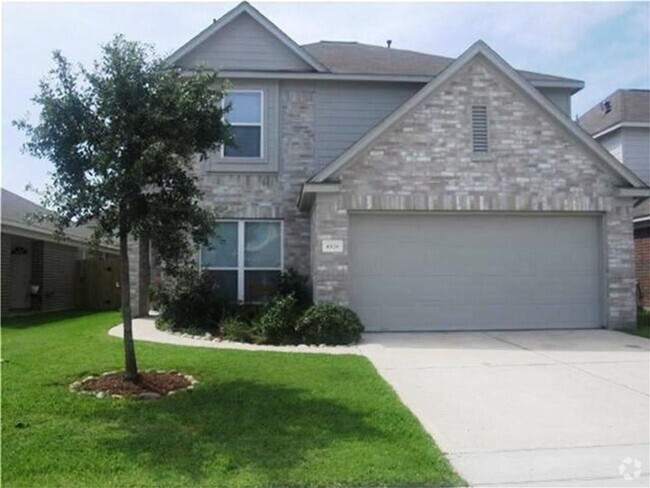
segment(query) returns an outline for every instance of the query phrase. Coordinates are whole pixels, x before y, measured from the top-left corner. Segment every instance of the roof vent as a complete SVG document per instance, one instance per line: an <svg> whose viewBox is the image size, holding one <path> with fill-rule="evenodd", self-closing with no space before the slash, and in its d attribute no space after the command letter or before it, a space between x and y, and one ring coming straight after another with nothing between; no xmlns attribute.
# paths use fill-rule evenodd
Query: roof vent
<svg viewBox="0 0 650 488"><path fill-rule="evenodd" d="M487 106L472 106L472 141L473 153L478 154L488 154L488 123Z"/></svg>
<svg viewBox="0 0 650 488"><path fill-rule="evenodd" d="M602 102L601 102L600 106L601 110L602 111L606 114L610 113L612 109L612 108L610 100L606 100Z"/></svg>
<svg viewBox="0 0 650 488"><path fill-rule="evenodd" d="M388 50L389 49L391 48L392 40L387 40L386 42Z"/></svg>

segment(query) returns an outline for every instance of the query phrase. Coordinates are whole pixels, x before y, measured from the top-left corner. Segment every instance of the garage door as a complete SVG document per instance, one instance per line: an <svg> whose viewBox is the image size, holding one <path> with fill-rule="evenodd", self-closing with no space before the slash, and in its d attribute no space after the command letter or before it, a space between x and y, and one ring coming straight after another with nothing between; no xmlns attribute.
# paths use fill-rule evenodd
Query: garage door
<svg viewBox="0 0 650 488"><path fill-rule="evenodd" d="M350 305L360 316L368 331L473 330L572 328L592 328L601 326L600 296L602 283L600 221L598 216L570 216L460 215L366 214L350 214Z"/></svg>

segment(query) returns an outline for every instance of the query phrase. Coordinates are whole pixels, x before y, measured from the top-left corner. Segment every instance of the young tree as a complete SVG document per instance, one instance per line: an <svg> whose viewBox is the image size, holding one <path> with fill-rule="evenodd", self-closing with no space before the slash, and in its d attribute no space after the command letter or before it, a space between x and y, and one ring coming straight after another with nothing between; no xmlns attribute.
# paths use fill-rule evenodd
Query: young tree
<svg viewBox="0 0 650 488"><path fill-rule="evenodd" d="M118 237L121 257L121 290L126 380L137 381L138 373L132 330L127 240L129 236L149 239L171 272L186 263L197 243L204 242L211 229L212 214L200 205L201 196L194 171L197 155L204 158L207 152L230 140L222 105L223 90L215 72L199 71L189 76L167 65L154 54L151 47L117 36L103 48L101 56L89 70L81 66L75 70L60 52L54 52L55 67L40 84L39 91L33 100L41 109L40 118L35 126L24 120L13 123L27 134L26 151L37 157L50 160L54 165L53 182L45 192L44 203L54 210L58 230L71 226L89 224L94 226L94 241Z"/></svg>

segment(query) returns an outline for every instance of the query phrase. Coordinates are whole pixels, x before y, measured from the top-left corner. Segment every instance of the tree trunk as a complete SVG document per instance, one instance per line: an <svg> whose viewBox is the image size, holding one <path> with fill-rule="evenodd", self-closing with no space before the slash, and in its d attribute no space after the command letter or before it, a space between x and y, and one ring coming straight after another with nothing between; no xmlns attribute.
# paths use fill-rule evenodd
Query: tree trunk
<svg viewBox="0 0 650 488"><path fill-rule="evenodd" d="M123 332L123 339L125 359L125 379L132 381L138 380L138 373L132 328L132 319L130 299L129 259L128 256L128 232L125 225L120 224L120 245L121 267L121 298L122 310Z"/></svg>
<svg viewBox="0 0 650 488"><path fill-rule="evenodd" d="M148 235L142 235L139 240L139 281L138 285L139 289L139 303L138 305L139 315L145 317L149 315L149 310L150 306L149 299L149 294L151 282L150 244L150 240Z"/></svg>

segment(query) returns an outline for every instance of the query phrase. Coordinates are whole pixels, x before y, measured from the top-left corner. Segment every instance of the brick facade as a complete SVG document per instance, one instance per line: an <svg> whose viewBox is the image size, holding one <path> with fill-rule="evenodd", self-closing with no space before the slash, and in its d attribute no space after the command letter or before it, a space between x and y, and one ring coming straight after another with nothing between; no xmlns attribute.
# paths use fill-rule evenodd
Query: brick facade
<svg viewBox="0 0 650 488"><path fill-rule="evenodd" d="M238 174L214 171L214 164L209 160L197 164L199 186L204 194L204 205L218 210L221 217L239 219L281 219L284 224L284 268L294 268L303 275L310 275L310 219L308 214L298 210L297 204L302 184L317 171L315 144L315 90L307 86L282 86L279 97L280 105L280 142L278 171L270 173L242 173ZM129 250L129 264L131 272L131 298L134 316L140 314L137 305L139 297L138 285L139 269L138 247L136 241L132 241Z"/></svg>
<svg viewBox="0 0 650 488"><path fill-rule="evenodd" d="M309 251L310 233L309 215L298 210L297 204L302 184L316 172L315 137L314 131L315 117L315 94L313 89L298 87L293 88L283 87L280 93L280 158L278 173L258 174L244 173L240 174L222 173L210 171L210 163L203 163L200 172L200 186L204 194L204 204L220 210L220 215L226 218L249 219L281 219L284 223L284 260L286 268L293 267L303 274L308 275L310 270L310 255Z"/></svg>
<svg viewBox="0 0 650 488"><path fill-rule="evenodd" d="M341 190L339 194L318 194L312 213L312 259L314 295L319 300L331 300L347 305L348 249L348 211L364 211L589 212L602 214L604 218L605 254L607 282L606 316L609 327L627 327L635 322L634 274L632 224L632 200L616 198L616 186L622 183L603 168L601 163L561 128L555 120L540 109L504 76L484 60L476 58L376 141L338 174ZM488 106L490 155L478 158L472 156L471 108L474 104ZM344 240L344 252L340 254L323 254L318 248L320 240L331 238Z"/></svg>
<svg viewBox="0 0 650 488"><path fill-rule="evenodd" d="M634 235L634 242L636 273L636 277L640 292L639 301L641 307L650 308L650 226L635 228Z"/></svg>
<svg viewBox="0 0 650 488"><path fill-rule="evenodd" d="M74 307L75 301L75 271L79 254L79 249L75 247L49 242L42 242L43 265L42 280L43 284L42 293L42 311L48 311L70 309Z"/></svg>
<svg viewBox="0 0 650 488"><path fill-rule="evenodd" d="M315 89L307 84L281 84L279 88L279 147L277 172L259 173L237 173L217 172L209 161L196 166L206 205L218 209L225 218L280 219L284 221L284 265L310 275L316 299L347 304L348 249L348 211L359 211L587 212L602 215L606 273L606 296L605 313L609 327L631 326L635 319L632 200L616 197L617 186L624 183L603 167L603 163L582 146L502 74L479 57L471 62L335 177L340 180L340 193L318 194L310 214L298 210L296 205L302 184L319 170L316 160L316 136ZM475 158L471 152L471 105L484 105L488 107L490 151L489 157ZM323 254L319 247L323 239L342 239L345 251L340 254ZM130 250L133 303L137 303L137 247Z"/></svg>
<svg viewBox="0 0 650 488"><path fill-rule="evenodd" d="M1 294L0 300L1 304L0 314L4 315L8 313L10 306L11 294L10 287L12 282L11 277L11 236L2 232L1 238L1 256L0 260Z"/></svg>

